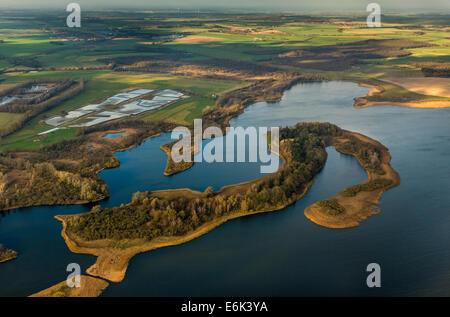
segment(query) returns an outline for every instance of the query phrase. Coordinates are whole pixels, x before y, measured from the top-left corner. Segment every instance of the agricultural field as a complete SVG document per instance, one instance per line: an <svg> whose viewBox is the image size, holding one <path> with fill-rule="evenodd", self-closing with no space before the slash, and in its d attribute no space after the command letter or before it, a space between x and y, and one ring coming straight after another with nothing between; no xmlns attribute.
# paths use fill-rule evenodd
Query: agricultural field
<svg viewBox="0 0 450 317"><path fill-rule="evenodd" d="M43 145L48 145L58 141L72 138L76 136L78 128L70 128L56 131L44 136L38 135L55 127L47 124L47 120L64 114L90 104L100 103L112 95L135 88L157 90L172 89L186 92L194 101L200 99L201 103L191 102L185 110L189 113L201 114L202 109L209 105L214 105L214 100L211 96L216 95L246 85L245 82L234 80L229 81L219 80L209 80L198 78L184 78L171 75L138 73L134 74L112 73L100 70L94 71L73 71L69 72L55 71L46 71L35 73L12 74L8 73L4 74L5 82L12 83L19 83L23 81L52 79L71 78L78 80L82 78L86 80L83 93L63 102L50 110L32 119L20 130L4 137L0 145L0 149L10 150L21 149L36 149ZM195 117L190 116L186 122L184 116L178 115L180 124L190 124ZM0 113L5 118L12 118L12 114ZM140 116L152 118L145 113ZM173 104L176 106L184 101L180 101Z"/></svg>
<svg viewBox="0 0 450 317"><path fill-rule="evenodd" d="M432 81L427 80L427 90L420 86L420 78L424 77L420 63L450 64L448 34L449 28L445 23L445 16L432 16L418 17L405 15L400 18L386 17L382 28L367 29L364 21L357 17L273 16L229 16L225 14L206 14L200 17L193 15L182 18L170 14L130 13L117 18L116 12L97 20L95 12L89 12L81 29L70 29L64 26L64 16L50 13L43 19L29 19L25 16L3 13L0 28L0 81L3 86L22 83L26 81L64 80L68 79L85 82L81 93L32 118L20 129L2 137L0 150L33 149L64 139L75 137L80 127L70 127L64 131L52 131L52 135L35 137L55 127L48 120L57 116L62 116L83 106L98 103L113 95L135 88L156 90L173 89L189 95L190 99L176 102L167 107L137 115L144 120L164 120L188 125L207 107L213 107L216 99L226 92L249 85L253 81L279 77L284 72L303 74L319 74L329 79L345 79L377 86L382 93L378 97L381 101L390 98L413 101L448 100L448 95L442 87L448 86L448 77ZM2 123L14 119L15 114L0 112ZM414 84L407 81L404 77L414 77Z"/></svg>

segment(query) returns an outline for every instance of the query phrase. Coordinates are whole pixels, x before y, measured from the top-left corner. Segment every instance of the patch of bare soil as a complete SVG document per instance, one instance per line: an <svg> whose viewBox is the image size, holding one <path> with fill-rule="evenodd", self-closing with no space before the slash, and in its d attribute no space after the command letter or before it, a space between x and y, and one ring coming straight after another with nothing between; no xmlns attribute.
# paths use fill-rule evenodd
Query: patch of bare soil
<svg viewBox="0 0 450 317"><path fill-rule="evenodd" d="M197 44L213 42L219 42L225 40L222 38L211 37L205 36L198 36L190 35L185 37L177 39L174 41L176 42L188 44Z"/></svg>
<svg viewBox="0 0 450 317"><path fill-rule="evenodd" d="M398 85L410 91L421 94L425 95L445 97L450 97L450 78L426 77L416 77L412 78L383 78L382 80L390 82Z"/></svg>
<svg viewBox="0 0 450 317"><path fill-rule="evenodd" d="M365 87L372 88L365 97L359 97L355 98L354 102L354 106L358 108L363 108L373 106L383 106L387 105L394 106L398 106L416 108L432 109L437 108L445 108L450 107L450 100L428 100L406 101L395 101L391 100L379 101L370 101L367 97L373 96L383 91L383 88L377 86L364 83L359 83L360 86Z"/></svg>

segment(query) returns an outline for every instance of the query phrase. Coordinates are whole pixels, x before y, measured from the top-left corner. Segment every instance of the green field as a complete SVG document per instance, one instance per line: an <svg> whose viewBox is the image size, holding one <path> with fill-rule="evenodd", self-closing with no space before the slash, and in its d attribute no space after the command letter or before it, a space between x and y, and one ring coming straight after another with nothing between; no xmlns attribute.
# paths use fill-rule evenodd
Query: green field
<svg viewBox="0 0 450 317"><path fill-rule="evenodd" d="M20 114L16 114L10 113L0 112L0 126L7 126L11 121L20 116Z"/></svg>
<svg viewBox="0 0 450 317"><path fill-rule="evenodd" d="M191 125L194 119L201 118L203 109L209 106L214 106L214 101L210 99L199 97L191 97L189 98L171 105L166 108L145 114L140 117L144 120L157 121L159 120L171 122L183 125Z"/></svg>
<svg viewBox="0 0 450 317"><path fill-rule="evenodd" d="M56 78L83 78L87 79L83 93L51 109L28 122L24 128L10 135L4 137L0 145L0 150L34 150L43 145L48 145L61 140L75 137L77 129L73 128L57 131L45 136L37 137L37 134L53 128L42 122L48 118L90 104L99 102L121 91L132 88L145 88L159 90L170 88L185 91L192 96L186 100L170 106L164 109L138 116L130 117L135 119L141 117L147 120L163 120L188 125L196 118L200 118L204 107L214 105L214 100L210 98L214 94L218 94L246 85L246 82L227 80L209 80L198 78L189 78L177 76L153 74L137 74L111 73L104 71L74 71L70 72L56 71L48 71L38 73L14 74L8 74L1 76L8 83L18 82L35 79ZM0 115L0 120L5 122L17 115L4 113Z"/></svg>
<svg viewBox="0 0 450 317"><path fill-rule="evenodd" d="M0 150L32 150L48 144L75 137L77 133L76 129L61 130L37 139L37 134L51 128L44 123L45 119L104 99L121 91L133 88L163 89L170 88L185 92L191 97L156 111L148 112L132 118L154 121L161 120L187 125L195 118L201 117L204 107L214 106L217 96L249 84L248 77L263 77L267 75L261 67L268 67L268 72L288 72L320 74L329 79L342 79L376 84L384 89L382 98L406 98L410 100L425 100L429 97L413 93L401 87L381 81L382 77L421 77L421 70L410 63L417 62L450 62L447 16L405 15L385 16L382 28L367 28L363 16L325 17L287 15L283 16L261 15L236 16L208 14L200 18L194 15L181 18L174 13L111 12L99 19L96 12L86 12L88 18L80 29L70 29L61 24L61 16L47 15L45 19L33 18L15 12L14 14L2 13L0 23L0 84L19 83L30 80L62 79L69 78L86 80L85 89L81 94L56 106L31 120L21 129L3 138L0 144ZM295 50L306 50L375 39L408 39L426 43L424 47L405 49L405 56L385 58L362 58L348 68L340 71L321 68L308 68L306 64L285 65L273 62L281 54ZM139 63L154 67L140 71L116 71L116 68L140 65ZM18 115L0 113L0 124L5 125ZM194 74L171 73L171 67L194 69ZM213 77L218 70L231 73L230 78ZM195 75L196 68L211 70L208 75ZM193 36L201 41L182 40Z"/></svg>

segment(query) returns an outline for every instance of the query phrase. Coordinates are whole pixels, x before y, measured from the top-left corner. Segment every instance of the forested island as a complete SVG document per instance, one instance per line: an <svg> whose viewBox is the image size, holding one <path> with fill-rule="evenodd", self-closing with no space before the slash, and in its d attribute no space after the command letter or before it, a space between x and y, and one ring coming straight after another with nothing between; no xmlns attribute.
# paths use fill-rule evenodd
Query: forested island
<svg viewBox="0 0 450 317"><path fill-rule="evenodd" d="M373 213L372 201L367 199L364 193L383 191L398 184L398 177L389 164L390 157L387 149L376 141L358 134L344 130L330 123L299 123L294 127L280 129L280 156L283 160L283 165L277 172L253 181L227 186L215 193L210 187L204 193L185 189L135 193L130 204L104 209L97 205L89 213L55 217L63 222L63 236L72 252L91 254L98 256L97 262L87 270L89 274L117 282L123 279L130 259L136 254L158 248L183 243L204 234L228 220L257 213L280 210L300 199L313 183L315 177L325 164L327 156L325 148L332 145L340 152L355 156L372 178L359 186L350 190L349 199L353 204L342 204L337 199L321 202L317 212L331 222L342 223L342 217L361 220ZM327 225L309 218L317 223ZM355 225L349 221L348 226Z"/></svg>

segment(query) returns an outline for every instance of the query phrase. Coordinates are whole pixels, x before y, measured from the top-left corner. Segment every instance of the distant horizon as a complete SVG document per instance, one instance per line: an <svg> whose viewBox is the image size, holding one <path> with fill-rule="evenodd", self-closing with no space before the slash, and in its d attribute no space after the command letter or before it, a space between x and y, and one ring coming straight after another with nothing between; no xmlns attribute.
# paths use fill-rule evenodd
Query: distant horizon
<svg viewBox="0 0 450 317"><path fill-rule="evenodd" d="M221 13L228 14L252 14L252 13L265 15L296 15L319 16L366 16L367 12L364 10L346 10L342 11L334 10L335 11L329 10L325 11L315 10L283 9L264 9L256 10L240 8L216 8L200 7L195 9L171 8L157 7L159 8L122 8L118 7L112 8L86 8L82 7L82 11L95 13L104 12L115 12L158 13L176 13L181 9L181 13L190 14L197 14L200 10L200 13L207 14ZM404 11L398 10L386 10L382 12L382 15L426 15L428 14L445 16L450 14L450 10L446 11L437 9L435 10L423 10L417 9L415 10ZM5 8L0 5L0 11L11 12L44 12L54 14L66 14L65 8L61 9L53 8Z"/></svg>
<svg viewBox="0 0 450 317"><path fill-rule="evenodd" d="M18 0L13 3L9 0L0 0L0 7L4 10L21 10L25 9L36 10L64 10L67 4L71 2L79 3L83 10L90 11L127 11L176 10L180 9L195 12L197 9L215 11L278 12L329 13L347 13L366 12L366 5L373 2L379 3L383 11L387 13L432 12L450 13L450 5L449 0L428 0L425 7L422 0L410 0L406 5L404 1L398 0L374 0L370 1L352 0L342 0L336 5L336 1L328 0L314 1L310 0L306 1L278 0L275 7L272 1L264 0L250 0L244 1L230 0L225 4L215 4L210 1L204 0L193 0L188 2L177 0L166 0L162 6L161 1L146 0L135 0L129 1L125 7L123 1L115 0L98 0L94 1L82 0L69 0L62 2L59 0L41 0L37 5L35 0Z"/></svg>

